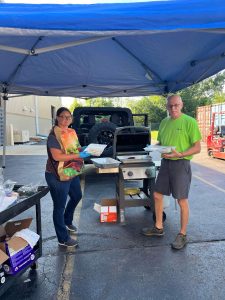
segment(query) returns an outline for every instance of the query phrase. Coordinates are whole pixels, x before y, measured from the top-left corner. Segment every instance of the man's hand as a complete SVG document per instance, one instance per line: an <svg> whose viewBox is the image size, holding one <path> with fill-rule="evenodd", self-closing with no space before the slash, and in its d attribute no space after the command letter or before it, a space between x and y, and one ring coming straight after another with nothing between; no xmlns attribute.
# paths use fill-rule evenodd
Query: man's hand
<svg viewBox="0 0 225 300"><path fill-rule="evenodd" d="M174 150L171 151L173 152L167 153L162 154L162 157L166 159L177 158L183 158L183 154L179 152L174 149Z"/></svg>
<svg viewBox="0 0 225 300"><path fill-rule="evenodd" d="M163 154L162 157L166 159L175 158L180 158L180 159L185 157L186 156L190 156L195 154L200 153L201 149L201 146L200 141L198 141L194 143L191 148L188 149L183 152L177 152L176 150L172 150L172 152L171 153Z"/></svg>

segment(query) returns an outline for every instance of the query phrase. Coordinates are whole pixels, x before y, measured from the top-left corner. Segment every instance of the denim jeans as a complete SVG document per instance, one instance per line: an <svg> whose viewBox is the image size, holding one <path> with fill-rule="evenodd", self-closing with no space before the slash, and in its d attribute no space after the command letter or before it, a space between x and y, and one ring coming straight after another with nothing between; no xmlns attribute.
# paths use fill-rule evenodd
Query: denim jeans
<svg viewBox="0 0 225 300"><path fill-rule="evenodd" d="M72 224L74 212L77 205L82 197L82 193L80 184L80 180L78 176L73 178L72 180L66 181L59 181L53 173L47 173L46 171L45 175L46 181L49 187L51 196L53 201L53 220L56 233L59 242L65 242L69 240L69 235L65 225L70 225ZM70 198L68 202L67 201L68 194Z"/></svg>

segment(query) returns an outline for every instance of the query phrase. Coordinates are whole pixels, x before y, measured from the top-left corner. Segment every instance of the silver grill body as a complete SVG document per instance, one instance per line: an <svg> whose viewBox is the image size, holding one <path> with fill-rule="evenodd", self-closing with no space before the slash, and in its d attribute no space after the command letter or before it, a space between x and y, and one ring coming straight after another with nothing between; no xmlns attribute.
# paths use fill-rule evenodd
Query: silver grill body
<svg viewBox="0 0 225 300"><path fill-rule="evenodd" d="M151 163L133 164L121 164L120 167L122 173L123 179L128 180L140 179L151 178L155 178L156 174L155 167L154 163L150 162Z"/></svg>
<svg viewBox="0 0 225 300"><path fill-rule="evenodd" d="M114 138L113 148L114 158L115 158L122 162L119 166L119 172L117 178L117 195L120 217L120 222L124 225L126 220L125 215L125 207L132 207L143 206L154 211L153 193L156 174L156 168L150 156L143 149L149 141L149 128L136 128L135 130L132 128L120 128L116 130ZM132 195L127 195L124 190L127 184L136 184L135 180L138 181L138 186L140 189L140 194ZM133 183L127 181L135 181ZM122 135L119 133L125 133Z"/></svg>

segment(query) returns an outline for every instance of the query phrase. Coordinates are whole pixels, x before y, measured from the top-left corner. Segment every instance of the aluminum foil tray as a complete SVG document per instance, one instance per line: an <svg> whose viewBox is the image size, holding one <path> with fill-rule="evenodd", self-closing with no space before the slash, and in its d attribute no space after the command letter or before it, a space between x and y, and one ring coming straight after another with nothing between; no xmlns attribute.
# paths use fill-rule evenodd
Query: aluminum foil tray
<svg viewBox="0 0 225 300"><path fill-rule="evenodd" d="M132 154L128 156L117 156L117 159L121 161L123 163L139 163L148 162L152 161L152 158L148 155L132 155Z"/></svg>
<svg viewBox="0 0 225 300"><path fill-rule="evenodd" d="M159 151L157 152L164 153L171 153L173 149L174 151L176 147L174 146L168 146L154 145L150 145L144 148L144 150L148 152Z"/></svg>
<svg viewBox="0 0 225 300"><path fill-rule="evenodd" d="M114 168L118 167L121 162L117 160L113 159L109 157L104 157L102 158L95 158L91 159L94 165L99 168Z"/></svg>

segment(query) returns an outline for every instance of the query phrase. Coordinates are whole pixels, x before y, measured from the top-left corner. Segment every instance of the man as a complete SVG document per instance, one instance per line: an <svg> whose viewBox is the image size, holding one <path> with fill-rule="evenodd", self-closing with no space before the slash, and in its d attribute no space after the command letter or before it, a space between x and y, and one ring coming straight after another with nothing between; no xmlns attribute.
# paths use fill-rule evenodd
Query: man
<svg viewBox="0 0 225 300"><path fill-rule="evenodd" d="M177 198L180 208L180 220L181 228L175 240L171 245L173 249L182 249L187 242L187 238L186 233L189 216L188 194L189 192L191 181L191 170L190 161L193 155L199 153L201 149L200 141L201 139L201 135L196 120L188 115L182 113L183 103L181 97L178 95L172 95L167 98L167 108L169 112L169 116L162 121L159 128L158 141L162 146L175 146L176 148L170 153L166 154L162 154L162 162L156 182L154 196L156 220L154 228L143 228L142 233L146 236L164 236L162 214L163 216L163 195L172 195L176 200Z"/></svg>

